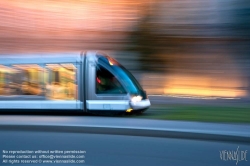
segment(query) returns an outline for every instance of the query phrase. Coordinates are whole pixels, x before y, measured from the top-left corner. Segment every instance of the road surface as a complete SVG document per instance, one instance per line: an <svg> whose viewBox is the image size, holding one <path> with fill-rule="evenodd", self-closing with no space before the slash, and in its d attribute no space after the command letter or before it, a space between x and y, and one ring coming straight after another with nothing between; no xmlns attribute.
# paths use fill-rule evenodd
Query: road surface
<svg viewBox="0 0 250 166"><path fill-rule="evenodd" d="M242 165L249 165L249 149L250 151L249 137L250 125L219 124L192 122L164 121L111 117L68 116L46 116L42 115L38 116L32 115L0 115L0 138L1 164L6 165L15 165L15 162L28 161L32 161L26 151L31 151L36 158L31 159L34 161L46 162L46 164L29 164L32 165L59 165L114 166L153 166L177 165L192 166L208 165L215 166ZM74 156L75 151L81 151L86 153L80 155L85 158L78 158L70 161L79 162L83 162L80 164L56 164L54 163L48 164L48 162L63 161L68 161L66 158L55 158L51 159L46 157L56 154L60 156L62 154L55 152L56 150L60 152L69 151L73 151ZM227 152L232 152L239 157L238 161L228 157ZM14 155L15 158L8 158L14 151L19 151L18 156ZM242 137L245 142L239 139L233 142L229 140L235 140L237 135ZM215 136L219 134L221 135L218 141ZM224 142L228 136L232 138ZM21 156L19 155L29 158L16 158ZM44 158L39 158L40 155L44 155ZM17 165L28 165L19 163ZM34 154L37 150L38 154Z"/></svg>
<svg viewBox="0 0 250 166"><path fill-rule="evenodd" d="M239 166L249 165L249 153L246 153L246 160L237 162L232 160L225 161L220 157L220 153L224 150L230 151L233 150L243 151L250 150L250 145L218 142L213 142L181 139L161 138L147 137L112 135L78 133L47 132L13 131L0 131L1 151L20 150L28 150L32 151L41 150L45 151L49 150L52 151L56 150L60 151L77 150L81 150L86 152L84 155L84 164L64 164L65 166L69 165L104 166L159 166L163 166L167 165L176 166L220 166L241 165ZM31 164L34 165L62 165L60 164ZM26 165L20 163L16 165ZM7 163L5 165L13 165Z"/></svg>

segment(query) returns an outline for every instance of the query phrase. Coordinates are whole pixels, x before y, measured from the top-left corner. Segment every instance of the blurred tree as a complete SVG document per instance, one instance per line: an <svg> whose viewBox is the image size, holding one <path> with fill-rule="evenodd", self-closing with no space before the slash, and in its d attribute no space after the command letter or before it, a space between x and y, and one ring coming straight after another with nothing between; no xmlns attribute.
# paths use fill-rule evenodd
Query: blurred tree
<svg viewBox="0 0 250 166"><path fill-rule="evenodd" d="M228 42L228 49L233 56L234 60L238 63L248 82L247 89L248 87L248 96L250 96L250 72L249 74L250 66L250 46L249 48L250 42L250 1L248 0L230 0L229 3L226 0L225 4L227 4L228 8L224 14L229 16L230 20L228 25L226 25L230 28L229 35L230 37L235 39L237 39L232 42Z"/></svg>
<svg viewBox="0 0 250 166"><path fill-rule="evenodd" d="M143 70L150 71L159 71L164 64L164 59L161 58L156 55L160 52L160 51L158 47L159 41L159 35L156 34L156 25L152 22L151 17L152 19L152 11L149 6L145 7L142 12L141 17L138 22L138 23L130 33L129 31L128 38L128 45L126 49L128 51L133 51L138 52L140 56L139 60L141 65L141 69Z"/></svg>
<svg viewBox="0 0 250 166"><path fill-rule="evenodd" d="M228 48L230 49L231 47L231 52L235 54L235 58L238 59L249 60L250 58L250 46L249 48L250 40L250 1L248 0L231 0L229 4L227 5L229 6L227 11L226 11L224 15L228 15L230 19L229 24L227 25L230 30L229 32L229 36L236 39L232 45L233 46Z"/></svg>

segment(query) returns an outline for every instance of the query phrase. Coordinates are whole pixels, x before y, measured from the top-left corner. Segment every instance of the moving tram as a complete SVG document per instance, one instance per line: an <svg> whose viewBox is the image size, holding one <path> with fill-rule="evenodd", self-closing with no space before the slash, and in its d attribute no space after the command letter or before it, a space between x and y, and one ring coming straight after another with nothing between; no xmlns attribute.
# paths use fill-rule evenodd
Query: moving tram
<svg viewBox="0 0 250 166"><path fill-rule="evenodd" d="M144 111L151 106L146 93L131 73L115 60L103 53L95 51L89 51L80 53L56 54L17 55L15 56L11 55L0 56L0 110L67 110L74 110L84 112L111 112L115 113L126 112L135 112L139 113Z"/></svg>

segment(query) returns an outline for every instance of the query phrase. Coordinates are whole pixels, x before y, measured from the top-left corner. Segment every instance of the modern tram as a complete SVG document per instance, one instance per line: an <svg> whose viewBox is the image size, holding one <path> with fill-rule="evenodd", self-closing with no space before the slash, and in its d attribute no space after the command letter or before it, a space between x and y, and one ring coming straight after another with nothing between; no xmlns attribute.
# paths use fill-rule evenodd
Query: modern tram
<svg viewBox="0 0 250 166"><path fill-rule="evenodd" d="M87 51L80 53L54 53L50 54L4 55L0 55L0 110L41 110L75 110L83 112L111 112L115 113L130 112L140 113L146 110L151 105L146 93L136 79L130 72L114 59L104 53L96 51Z"/></svg>

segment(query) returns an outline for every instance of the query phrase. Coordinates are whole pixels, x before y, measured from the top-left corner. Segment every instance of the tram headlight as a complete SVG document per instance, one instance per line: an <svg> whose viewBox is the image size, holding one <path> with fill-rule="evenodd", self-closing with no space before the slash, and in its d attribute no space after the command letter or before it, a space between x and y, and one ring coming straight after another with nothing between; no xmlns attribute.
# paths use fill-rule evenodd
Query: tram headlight
<svg viewBox="0 0 250 166"><path fill-rule="evenodd" d="M138 96L131 96L131 101L134 102L140 102L142 100L142 96L136 95Z"/></svg>

